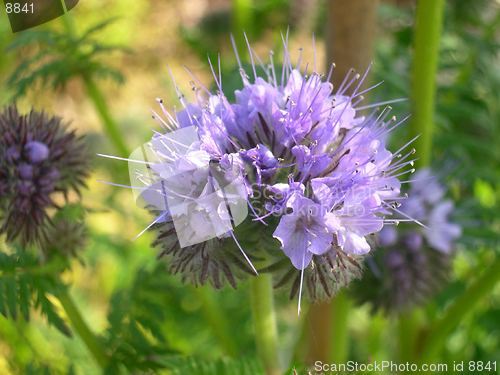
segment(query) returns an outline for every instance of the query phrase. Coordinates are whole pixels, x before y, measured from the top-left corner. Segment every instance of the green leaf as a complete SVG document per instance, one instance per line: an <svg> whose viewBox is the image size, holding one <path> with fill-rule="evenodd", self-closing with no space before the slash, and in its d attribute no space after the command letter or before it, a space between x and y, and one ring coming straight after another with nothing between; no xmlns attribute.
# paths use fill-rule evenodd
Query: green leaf
<svg viewBox="0 0 500 375"><path fill-rule="evenodd" d="M81 77L87 79L96 78L110 78L120 83L125 82L122 74L116 70L99 62L97 57L117 50L126 51L126 49L118 46L103 45L89 38L114 20L107 20L89 29L80 38L54 31L27 31L19 35L15 41L8 47L7 51L29 46L33 44L38 44L40 51L34 55L23 60L15 70L8 82L16 90L15 98L23 96L29 88L39 82L45 87L48 86L54 89L63 88L72 77Z"/></svg>
<svg viewBox="0 0 500 375"><path fill-rule="evenodd" d="M7 317L7 310L5 296L5 286L4 279L2 278L0 278L0 312L6 319Z"/></svg>
<svg viewBox="0 0 500 375"><path fill-rule="evenodd" d="M9 308L10 313L13 319L15 320L17 319L18 303L17 305L18 300L17 295L16 281L14 277L11 276L6 279L6 286L7 304Z"/></svg>
<svg viewBox="0 0 500 375"><path fill-rule="evenodd" d="M19 287L19 305L20 311L26 321L29 321L30 315L30 305L31 297L29 289L29 283L30 281L28 275L19 275L18 279Z"/></svg>
<svg viewBox="0 0 500 375"><path fill-rule="evenodd" d="M46 296L47 290L49 289L47 283L43 280L39 278L34 278L33 281L37 288L37 304L39 304L41 308L42 313L46 315L49 323L54 326L60 331L67 336L71 338L72 334L70 329L64 321L59 315L56 311L56 307L52 303Z"/></svg>

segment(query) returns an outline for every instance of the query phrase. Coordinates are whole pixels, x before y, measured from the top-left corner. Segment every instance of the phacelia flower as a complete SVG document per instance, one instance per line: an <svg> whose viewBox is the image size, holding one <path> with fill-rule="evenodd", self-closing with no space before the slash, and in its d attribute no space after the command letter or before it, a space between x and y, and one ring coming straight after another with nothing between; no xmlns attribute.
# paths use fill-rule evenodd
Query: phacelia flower
<svg viewBox="0 0 500 375"><path fill-rule="evenodd" d="M358 115L358 110L373 106L359 107L363 92L358 91L363 79L351 71L336 92L327 78L307 65L302 72L299 65L293 68L286 43L282 71L276 71L271 51L271 64L264 67L249 46L250 58L258 60L264 74L258 75L254 63L251 79L240 65L243 88L235 92L236 102L230 103L224 94L221 77L216 74L209 60L218 90L215 95L193 76L192 86L196 96L194 102L188 104L176 87L183 109L171 114L164 108L162 99L157 100L167 121L152 111L163 131L156 132L149 143L126 160L137 165L132 181L136 199L157 213L152 225L159 227L159 236L155 244L163 248L162 254L168 257L171 270L202 284L209 278L217 288L221 285L220 270L232 285L236 286L232 272L235 267L256 273L252 258L268 264L263 270L280 274L278 287L292 282L292 298L300 290L305 279L309 296L313 299L334 294L340 285L346 285L351 278L359 277L360 261L371 248L365 237L382 229L400 191L399 171L411 162L412 150L404 157L386 150L383 140L384 135L398 125L387 106L380 114L376 109L367 119ZM264 240L258 245L249 245L254 237ZM247 228L248 232L238 233L240 228Z"/></svg>
<svg viewBox="0 0 500 375"><path fill-rule="evenodd" d="M454 211L454 202L445 198L446 187L433 177L431 169L422 169L414 175L415 179L410 185L406 197L396 211L393 219L399 226L391 225L386 226L376 235L378 246L371 261L374 272L367 272L362 280L353 285L353 293L360 303L371 301L374 312L380 309L390 312L401 312L429 300L446 282L452 258L452 252L461 233L461 226L450 219Z"/></svg>
<svg viewBox="0 0 500 375"><path fill-rule="evenodd" d="M15 104L5 108L0 117L0 152L3 156L0 160L0 233L5 233L7 241L11 242L18 238L23 246L34 243L42 245L47 242L47 229L51 222L46 209L56 207L52 199L53 195L58 192L66 195L69 189L78 191L88 173L87 157L82 140L64 126L59 117L51 117L44 113L32 111L27 115L19 115Z"/></svg>

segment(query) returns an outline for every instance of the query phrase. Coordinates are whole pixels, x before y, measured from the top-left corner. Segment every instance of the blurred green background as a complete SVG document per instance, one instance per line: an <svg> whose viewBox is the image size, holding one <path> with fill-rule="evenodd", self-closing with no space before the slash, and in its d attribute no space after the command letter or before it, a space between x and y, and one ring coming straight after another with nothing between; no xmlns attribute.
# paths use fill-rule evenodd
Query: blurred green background
<svg viewBox="0 0 500 375"><path fill-rule="evenodd" d="M110 348L121 348L114 353L132 364L119 370L129 374L137 361L135 373L195 374L200 373L254 374L263 372L256 357L248 285L242 282L236 291L226 287L221 291L182 285L180 277L167 274L164 263L156 261L157 251L150 246L154 236L147 232L135 241L131 240L150 223L150 215L134 205L131 191L99 183L97 179L124 184L129 182L127 163L97 157L96 152L121 156L148 141L157 125L148 108L156 109L156 98L162 98L167 109L180 106L167 68L168 64L182 93L189 97L191 77L182 66L187 66L206 87L214 86L206 55L214 61L220 52L225 94L241 86L229 33L233 31L239 48L243 45L241 29L245 29L253 47L266 64L270 48L280 58L284 52L279 32L290 26L290 50L295 62L302 46L305 61L313 62L311 38L314 31L319 73L326 71L327 0L188 0L180 1L84 0L67 15L28 31L12 34L6 14L0 15L0 105L8 105L15 96L21 114L33 107L62 117L89 140L93 172L82 195L89 237L85 250L62 276L64 282L71 284L71 293L86 322ZM492 0L451 0L446 2L437 80L437 101L432 158L450 157L461 169L450 181L452 196L458 203L474 201L473 216L482 224L468 227L456 254L448 287L420 311L422 326L441 314L499 255L500 221L500 43L500 3ZM43 316L34 313L29 323L20 318L15 322L0 315L0 374L100 374L100 369L77 334L72 340L48 324ZM372 82L386 81L371 94L371 102L410 96L411 71L415 2L389 1L378 4ZM453 328L435 362L496 361L497 373L500 369L500 284L495 285ZM366 363L371 360L398 360L400 345L397 316L370 316L370 306L358 307L350 306L345 322L348 333L345 359ZM313 367L315 350L307 333L312 322L307 314L296 317L296 303L279 294L276 298L281 353L286 363L302 372ZM390 148L394 150L408 141L408 126L401 126ZM400 116L410 114L410 101L393 105ZM145 364L151 355L165 368L151 371ZM96 25L101 25L84 39L79 39Z"/></svg>

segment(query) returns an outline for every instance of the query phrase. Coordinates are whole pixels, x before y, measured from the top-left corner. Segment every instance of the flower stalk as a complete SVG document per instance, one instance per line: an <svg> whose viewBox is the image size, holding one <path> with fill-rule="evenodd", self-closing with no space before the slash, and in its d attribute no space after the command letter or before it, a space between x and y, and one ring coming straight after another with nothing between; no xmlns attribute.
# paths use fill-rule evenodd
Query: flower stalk
<svg viewBox="0 0 500 375"><path fill-rule="evenodd" d="M418 153L419 159L415 165L421 167L430 165L434 127L434 122L436 87L436 75L438 67L439 48L445 0L419 0L417 8L414 47L414 58L412 74L412 90L411 94L412 106L412 120L410 125L411 137L422 134L413 144Z"/></svg>
<svg viewBox="0 0 500 375"><path fill-rule="evenodd" d="M238 358L238 347L232 337L228 332L227 320L223 313L217 305L210 290L205 287L191 287L191 289L196 296L202 303L202 312L224 350L227 355L233 358Z"/></svg>
<svg viewBox="0 0 500 375"><path fill-rule="evenodd" d="M89 75L82 73L82 78L84 82L88 97L92 100L103 122L104 128L110 138L116 149L123 157L127 157L130 153L123 140L118 126L110 114L106 99L99 88ZM66 14L61 20L68 35L73 36L75 35L75 27L71 14Z"/></svg>
<svg viewBox="0 0 500 375"><path fill-rule="evenodd" d="M436 76L438 68L439 49L445 0L420 0L417 7L414 43L414 60L412 70L412 90L410 95L412 102L412 119L410 123L410 137L414 137L420 134L413 144L419 158L416 162L417 167L428 167L432 159L432 148L434 129L434 122L436 87ZM402 316L399 321L399 339L401 347L400 355L402 360L410 360L416 356L418 332L423 325L421 311L416 309L407 317Z"/></svg>
<svg viewBox="0 0 500 375"><path fill-rule="evenodd" d="M342 363L347 363L347 360L349 352L349 334L348 319L351 308L351 304L347 294L345 291L338 294L332 301L332 314L330 318L334 323L331 332L331 363L341 364Z"/></svg>
<svg viewBox="0 0 500 375"><path fill-rule="evenodd" d="M105 371L110 361L109 357L106 355L103 347L94 334L92 333L83 319L78 309L69 295L66 290L61 290L57 295L57 296L69 319L73 327L79 335L101 368Z"/></svg>
<svg viewBox="0 0 500 375"><path fill-rule="evenodd" d="M471 311L475 307L477 302L482 298L500 282L500 257L497 257L496 261L468 287L466 291L450 306L442 317L434 322L423 334L421 352L419 356L420 363L431 363L439 355L442 348L449 333L458 325L465 315Z"/></svg>
<svg viewBox="0 0 500 375"><path fill-rule="evenodd" d="M83 78L86 90L89 97L93 102L103 122L105 130L119 153L125 157L129 155L128 149L123 141L121 133L118 126L110 114L106 100L100 89L90 77L83 76Z"/></svg>
<svg viewBox="0 0 500 375"><path fill-rule="evenodd" d="M253 34L253 0L232 0L231 23L231 28L237 49L240 54L240 58L244 61L248 61L247 45L242 30L245 30L248 36Z"/></svg>
<svg viewBox="0 0 500 375"><path fill-rule="evenodd" d="M278 337L274 304L272 278L270 274L263 274L250 278L251 303L257 349L258 355L264 367L266 375L277 375L282 373L280 359L278 353Z"/></svg>

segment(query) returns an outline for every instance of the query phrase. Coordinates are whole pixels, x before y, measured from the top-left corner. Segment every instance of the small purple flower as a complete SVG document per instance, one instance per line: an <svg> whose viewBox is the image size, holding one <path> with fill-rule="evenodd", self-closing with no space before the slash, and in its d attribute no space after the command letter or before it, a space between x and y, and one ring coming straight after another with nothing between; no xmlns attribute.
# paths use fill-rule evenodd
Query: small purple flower
<svg viewBox="0 0 500 375"><path fill-rule="evenodd" d="M456 239L460 237L462 233L460 225L450 222L448 218L454 209L454 203L450 200L445 200L434 207L429 216L428 221L428 225L429 229L424 232L429 245L435 249L449 254L454 247Z"/></svg>
<svg viewBox="0 0 500 375"><path fill-rule="evenodd" d="M433 177L430 169L423 169L415 175L416 180L411 185L409 191L409 198L402 203L400 219L411 218L417 220L425 226L421 226L417 229L425 238L429 246L444 253L450 253L455 246L455 241L462 235L461 227L457 224L450 221L449 217L453 214L454 208L454 203L450 200L443 200L446 190L445 186L439 183L438 179Z"/></svg>
<svg viewBox="0 0 500 375"><path fill-rule="evenodd" d="M265 178L269 177L275 173L278 161L273 154L268 148L261 144L257 144L255 148L249 149L251 150L241 152L242 158L245 162L252 165L256 172L256 180L257 184L261 185L262 180L263 176Z"/></svg>
<svg viewBox="0 0 500 375"><path fill-rule="evenodd" d="M339 222L335 216L326 210L322 205L315 203L309 199L296 195L287 202L287 208L291 208L293 212L282 217L280 222L272 236L281 242L281 248L290 259L292 263L297 269L302 270L307 267L312 258L313 254L320 255L326 252L331 245L333 238L333 233L339 229Z"/></svg>

